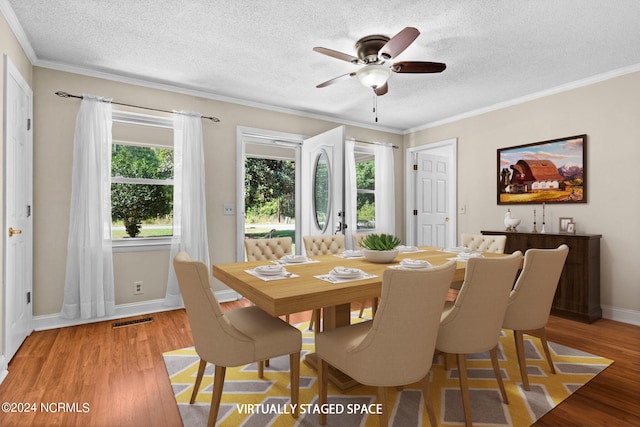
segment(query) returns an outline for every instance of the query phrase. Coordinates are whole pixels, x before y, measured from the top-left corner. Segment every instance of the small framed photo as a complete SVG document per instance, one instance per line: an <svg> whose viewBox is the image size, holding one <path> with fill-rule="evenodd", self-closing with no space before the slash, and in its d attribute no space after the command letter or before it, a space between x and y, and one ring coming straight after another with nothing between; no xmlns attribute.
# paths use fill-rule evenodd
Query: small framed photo
<svg viewBox="0 0 640 427"><path fill-rule="evenodd" d="M575 224L576 223L570 222L567 225L567 229L566 233L575 234L576 231Z"/></svg>
<svg viewBox="0 0 640 427"><path fill-rule="evenodd" d="M559 232L562 233L573 233L573 231L569 231L568 229L568 225L573 223L573 218L569 217L560 217L559 220ZM575 223L574 225L574 230L575 228Z"/></svg>

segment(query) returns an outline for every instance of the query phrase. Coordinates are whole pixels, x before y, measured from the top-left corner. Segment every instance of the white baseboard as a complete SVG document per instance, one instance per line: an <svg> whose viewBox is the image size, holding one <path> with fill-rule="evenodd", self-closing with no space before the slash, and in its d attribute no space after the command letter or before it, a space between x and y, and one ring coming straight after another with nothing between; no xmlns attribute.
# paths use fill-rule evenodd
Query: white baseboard
<svg viewBox="0 0 640 427"><path fill-rule="evenodd" d="M624 309L619 308L610 306L602 305L603 318L630 324L640 326L640 311Z"/></svg>
<svg viewBox="0 0 640 427"><path fill-rule="evenodd" d="M164 299L158 299L135 303L116 305L114 314L110 316L106 317L87 319L68 319L61 317L60 313L38 316L34 316L32 325L35 331L46 330L58 328L111 320L177 309L185 307L182 304L173 306L166 305ZM240 299L241 297L237 292L230 290L224 290L215 292L217 299L221 302L226 302Z"/></svg>
<svg viewBox="0 0 640 427"><path fill-rule="evenodd" d="M0 384L1 384L8 374L8 363L5 356L2 354L0 354Z"/></svg>

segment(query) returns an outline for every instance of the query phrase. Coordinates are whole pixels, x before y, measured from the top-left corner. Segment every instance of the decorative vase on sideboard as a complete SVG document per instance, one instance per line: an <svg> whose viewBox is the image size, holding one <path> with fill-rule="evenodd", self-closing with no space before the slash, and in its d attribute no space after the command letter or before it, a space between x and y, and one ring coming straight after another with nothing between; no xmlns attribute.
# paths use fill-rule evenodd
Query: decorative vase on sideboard
<svg viewBox="0 0 640 427"><path fill-rule="evenodd" d="M562 244L567 244L570 249L556 292L552 306L551 313L559 316L590 323L602 317L602 310L600 304L600 241L601 235L589 234L563 234L492 231L480 231L485 235L507 235L505 253L512 253L518 249L524 253L527 249L534 248L548 249L556 248Z"/></svg>

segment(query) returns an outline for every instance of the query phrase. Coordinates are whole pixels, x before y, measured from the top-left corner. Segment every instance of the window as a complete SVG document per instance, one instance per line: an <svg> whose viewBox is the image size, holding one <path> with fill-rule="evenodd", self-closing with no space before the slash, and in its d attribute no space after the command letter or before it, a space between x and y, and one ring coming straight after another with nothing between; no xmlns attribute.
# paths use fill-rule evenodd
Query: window
<svg viewBox="0 0 640 427"><path fill-rule="evenodd" d="M144 146L120 142L112 144L112 183L111 187L112 221L112 239L143 237L161 237L172 236L173 184L173 149L164 147Z"/></svg>
<svg viewBox="0 0 640 427"><path fill-rule="evenodd" d="M357 231L362 232L371 231L375 230L375 157L374 152L363 148L356 148L355 153L356 178L357 194Z"/></svg>
<svg viewBox="0 0 640 427"><path fill-rule="evenodd" d="M115 247L143 246L151 244L168 244L173 233L173 132L171 119L114 111L112 154L111 193L112 223L112 238Z"/></svg>

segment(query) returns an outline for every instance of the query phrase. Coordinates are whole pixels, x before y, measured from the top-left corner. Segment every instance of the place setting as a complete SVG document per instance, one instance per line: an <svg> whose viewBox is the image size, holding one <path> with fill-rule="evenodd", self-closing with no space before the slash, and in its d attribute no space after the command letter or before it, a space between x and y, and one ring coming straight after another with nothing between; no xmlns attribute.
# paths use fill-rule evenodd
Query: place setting
<svg viewBox="0 0 640 427"><path fill-rule="evenodd" d="M398 253L409 253L424 252L428 251L425 249L421 249L416 246L412 246L400 245L395 248L400 252Z"/></svg>
<svg viewBox="0 0 640 427"><path fill-rule="evenodd" d="M411 270L415 270L431 268L434 266L430 262L423 260L416 260L408 258L405 258L397 265L390 266L389 268L396 269Z"/></svg>
<svg viewBox="0 0 640 427"><path fill-rule="evenodd" d="M291 255L286 255L277 260L273 260L272 262L279 265L297 265L320 262L316 260L311 259L304 255L297 255L289 254Z"/></svg>
<svg viewBox="0 0 640 427"><path fill-rule="evenodd" d="M327 274L313 276L319 279L332 283L341 283L366 279L377 277L376 275L371 274L367 273L360 269L356 268L350 268L338 266L333 269Z"/></svg>
<svg viewBox="0 0 640 427"><path fill-rule="evenodd" d="M364 251L362 250L347 250L335 255L336 257L348 259L353 259L364 258Z"/></svg>
<svg viewBox="0 0 640 427"><path fill-rule="evenodd" d="M447 258L449 260L453 260L466 262L471 258L481 258L484 256L479 252L475 252L470 249L466 247L456 247L450 248L442 249L442 252L446 252L451 253L457 255L455 257Z"/></svg>
<svg viewBox="0 0 640 427"><path fill-rule="evenodd" d="M299 277L299 276L293 273L289 272L281 265L263 265L257 267L253 269L245 270L247 273L266 281L278 280L290 278Z"/></svg>

